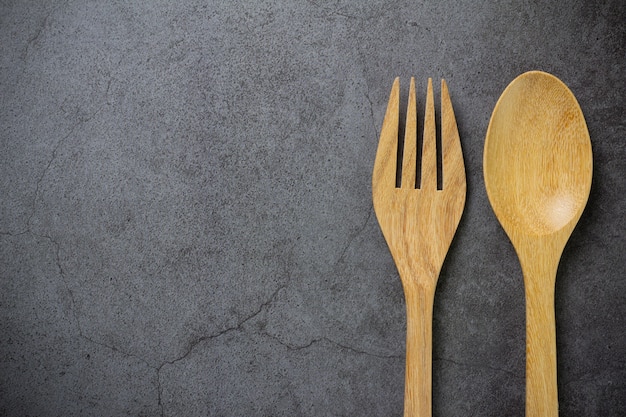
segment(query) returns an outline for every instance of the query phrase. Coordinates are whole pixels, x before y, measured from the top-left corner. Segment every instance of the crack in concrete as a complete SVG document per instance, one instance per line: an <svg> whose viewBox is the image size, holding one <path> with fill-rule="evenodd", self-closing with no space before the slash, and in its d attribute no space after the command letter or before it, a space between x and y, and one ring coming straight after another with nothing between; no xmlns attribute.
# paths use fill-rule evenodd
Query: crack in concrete
<svg viewBox="0 0 626 417"><path fill-rule="evenodd" d="M107 105L111 105L109 95L111 84L115 79L109 72L106 88L103 95L103 101L93 113L84 117L78 117L78 119L70 128L68 133L58 141L53 150L51 156L46 165L43 171L37 180L32 203L32 211L26 221L26 227L27 231L31 231L31 223L37 209L37 201L39 197L40 189L41 185L57 156L58 151L63 144L72 136L77 128L89 122ZM49 17L55 10L52 10L46 17L40 30L33 39L33 41L40 36L40 33L43 29ZM121 59L118 63L118 67L121 65ZM67 4L69 0L65 2Z"/></svg>
<svg viewBox="0 0 626 417"><path fill-rule="evenodd" d="M198 345L205 341L218 338L230 332L241 330L245 324L263 312L263 310L273 302L280 291L287 287L285 285L280 285L274 292L269 298L269 299L261 304L259 308L239 322L235 326L229 327L211 335L205 335L198 338L191 342L183 354L173 360L165 361L159 368L167 364L173 365L175 363L185 359Z"/></svg>
<svg viewBox="0 0 626 417"><path fill-rule="evenodd" d="M102 109L107 103L103 102L90 116L80 119L72 125L68 133L58 141L53 150L52 154L45 167L42 173L39 177L36 183L32 204L32 210L26 222L27 232L31 230L31 223L37 211L37 200L39 199L40 189L42 183L57 156L57 153L60 148L74 133L78 127L87 123L93 119ZM37 236L34 232L33 235Z"/></svg>
<svg viewBox="0 0 626 417"><path fill-rule="evenodd" d="M70 311L80 336L83 337L83 334L79 319L76 310L76 305L74 293L73 293L67 280L66 274L61 261L61 246L59 242L55 240L52 236L34 233L30 229L23 233L28 233L37 238L48 240L54 248L54 255L56 266L64 286L70 298Z"/></svg>
<svg viewBox="0 0 626 417"><path fill-rule="evenodd" d="M357 354L365 355L385 359L402 359L405 357L402 355L383 355L362 350L355 348L350 346L344 345L333 340L328 338L324 338L325 340L339 348L353 352Z"/></svg>
<svg viewBox="0 0 626 417"><path fill-rule="evenodd" d="M137 355L133 354L111 345L101 342L99 342L89 337L84 335L79 326L79 336L86 341L98 346L108 349L123 356L131 358L138 360L143 363L148 367L154 370L156 375L157 402L161 410L161 416L165 415L161 402L161 388L159 372L160 372L160 368L153 365L147 360Z"/></svg>
<svg viewBox="0 0 626 417"><path fill-rule="evenodd" d="M86 336L83 332L77 312L75 296L67 280L66 273L62 265L61 256L61 244L49 235L38 234L27 229L27 231L16 234L8 232L4 232L1 234L12 236L18 236L28 234L36 238L47 240L53 246L55 263L64 286L69 296L70 302L70 312L73 319L73 323L76 327L79 337L94 344L105 347L129 357L134 357L141 360L152 367L148 362L143 359L114 347L94 340Z"/></svg>
<svg viewBox="0 0 626 417"><path fill-rule="evenodd" d="M371 124L371 129L372 133L371 136L376 142L376 148L378 145L379 132L378 130L380 126L376 119L375 110L375 106L370 94L370 86L363 74L363 79L365 84L365 88L363 94L369 105ZM366 54L359 45L356 50L359 57L362 68L367 68L367 62ZM384 110L386 113L387 102L384 102Z"/></svg>
<svg viewBox="0 0 626 417"><path fill-rule="evenodd" d="M364 94L365 97L369 103L370 113L371 118L372 122L372 127L376 137L376 131L377 123L374 112L374 105L369 94L369 85L368 87L366 82L366 84L367 88Z"/></svg>
<svg viewBox="0 0 626 417"><path fill-rule="evenodd" d="M21 58L24 62L28 55L28 53L33 44L39 39L44 31L48 25L48 22L52 14L62 7L68 4L70 0L66 0L63 4L53 8L48 12L41 23L37 28L34 33L27 41L26 45L22 54L21 53Z"/></svg>
<svg viewBox="0 0 626 417"><path fill-rule="evenodd" d="M161 416L164 416L164 405L162 401L162 395L161 372L166 365L173 365L187 358L195 349L198 346L204 342L218 338L228 333L242 330L245 324L259 315L274 301L280 291L287 287L287 284L283 284L277 288L267 300L260 304L259 308L244 318L235 325L222 330L216 333L208 335L204 335L192 341L181 355L174 359L165 361L155 368L157 376L157 392L158 405L161 411Z"/></svg>
<svg viewBox="0 0 626 417"><path fill-rule="evenodd" d="M29 232L28 230L20 232L16 233L15 233L7 231L0 231L0 236L8 236L13 237L20 236L26 234L30 233Z"/></svg>
<svg viewBox="0 0 626 417"><path fill-rule="evenodd" d="M184 359L202 342L217 338L229 332L239 330L248 322L261 313L275 298L280 290L286 287L286 284L279 287L266 302L262 303L257 310L234 326L223 330L215 334L203 336L192 342L185 352L176 359L164 362L158 366L154 366L146 359L123 350L115 346L100 342L85 335L82 328L77 312L75 296L67 280L66 274L61 261L61 244L51 236L33 232L32 221L37 211L37 204L41 191L41 185L57 157L58 151L75 132L78 128L92 120L106 105L110 105L109 93L114 77L109 76L104 96L104 100L98 108L90 115L80 119L71 126L68 133L57 142L47 163L36 183L32 204L32 210L26 221L26 230L16 233L0 231L0 235L11 236L17 236L27 234L50 241L54 248L55 262L64 285L69 295L71 311L79 337L86 341L98 346L106 348L121 355L139 360L156 371L157 402L163 417L164 409L162 401L162 387L160 374L163 367L168 364L172 365ZM33 41L41 34L39 32Z"/></svg>
<svg viewBox="0 0 626 417"><path fill-rule="evenodd" d="M53 9L44 17L43 21L36 30L33 36L29 38L22 54L21 59L25 61L28 55L29 50L34 43L39 39L44 30L47 25L48 20L52 13L53 13L54 9Z"/></svg>
<svg viewBox="0 0 626 417"><path fill-rule="evenodd" d="M60 257L61 248L60 244L50 236L46 235L41 235L30 232L34 236L43 239L45 239L51 242L55 249L54 253L56 265L66 290L70 296L71 313L73 317L79 337L93 344L107 348L117 353L140 360L150 367L156 368L143 358L125 351L114 346L99 342L85 335L82 328L77 312L75 296L67 280L66 274L61 262L61 255Z"/></svg>
<svg viewBox="0 0 626 417"><path fill-rule="evenodd" d="M371 352L339 343L330 338L324 336L319 338L313 339L305 345L296 345L285 342L276 336L265 332L264 334L277 342L289 350L294 351L304 350L309 348L316 344L325 342L338 348L352 352L356 354L369 356L384 359L402 359L403 355L385 355Z"/></svg>
<svg viewBox="0 0 626 417"><path fill-rule="evenodd" d="M52 236L33 233L29 230L18 234L4 232L0 234L11 236L30 234L35 237L47 240L51 243L54 249L55 263L67 291L70 297L71 311L79 337L90 343L107 349L118 354L138 360L155 371L156 379L157 402L161 417L166 415L163 400L163 386L161 380L161 371L167 365L173 365L185 359L203 342L216 339L230 332L242 330L245 324L261 314L276 298L280 291L287 287L287 284L279 286L266 301L260 304L258 308L235 325L209 335L202 336L191 342L182 354L174 359L165 361L156 367L146 359L109 344L98 341L86 335L83 331L77 314L75 296L67 281L66 273L63 267L61 257L61 245ZM270 333L264 332L265 335L291 351L298 351L308 349L319 343L326 343L337 348L360 355L364 355L381 359L387 359L400 360L404 359L404 355L391 354L387 355L372 352L343 344L325 336L314 339L303 345L297 345L291 344ZM444 362L462 367L488 370L506 374L517 379L525 378L509 370L478 364L463 363L449 358L437 357L432 360ZM569 384L590 379L587 372L579 377L564 383ZM367 224L372 211L364 223Z"/></svg>
<svg viewBox="0 0 626 417"><path fill-rule="evenodd" d="M461 362L448 358L436 357L438 358L433 358L433 362L438 361L449 363L457 366L469 368L482 369L488 370L492 371L506 374L514 378L519 379L524 379L524 376L520 376L513 372L509 370L493 367L486 365L465 363Z"/></svg>
<svg viewBox="0 0 626 417"><path fill-rule="evenodd" d="M84 333L77 313L76 302L74 293L69 284L61 259L61 244L51 236L47 235L34 233L30 229L16 234L9 232L2 232L0 234L14 237L28 234L36 238L43 239L49 241L53 248L54 253L55 265L57 268L65 289L69 295L70 303L70 313L73 319L73 323L69 320L70 324L74 325L78 334L78 337L92 344L102 347L126 357L129 357L140 361L149 367L158 371L160 369L153 365L146 359L134 354L130 353L119 348L93 339Z"/></svg>
<svg viewBox="0 0 626 417"><path fill-rule="evenodd" d="M83 339L95 345L103 347L108 349L123 356L131 358L138 360L146 365L152 369L158 369L143 357L133 354L116 347L93 339L85 335L81 332L79 336Z"/></svg>
<svg viewBox="0 0 626 417"><path fill-rule="evenodd" d="M157 405L160 410L160 416L163 417L165 416L165 412L164 405L162 401L162 388L160 372L163 365L162 366L156 369L156 374L157 396Z"/></svg>
<svg viewBox="0 0 626 417"><path fill-rule="evenodd" d="M339 256L335 264L336 265L343 262L347 251L350 247L355 239L364 231L368 223L373 211L373 206L371 206L367 216L365 220L361 226L350 236L347 243L344 247Z"/></svg>

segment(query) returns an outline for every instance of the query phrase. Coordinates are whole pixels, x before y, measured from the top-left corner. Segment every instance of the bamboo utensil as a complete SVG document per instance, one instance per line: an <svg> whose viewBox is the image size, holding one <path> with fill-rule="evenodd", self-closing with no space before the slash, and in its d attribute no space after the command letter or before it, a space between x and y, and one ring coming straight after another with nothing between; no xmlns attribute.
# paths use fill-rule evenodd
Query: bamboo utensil
<svg viewBox="0 0 626 417"><path fill-rule="evenodd" d="M514 246L523 270L526 301L526 417L553 417L558 415L554 297L556 272L563 249L582 213L589 195L592 178L592 152L589 135L583 114L572 92L557 78L544 72L532 71L521 75L509 84L495 106L487 132L484 153L484 178L489 200L498 219Z"/></svg>
<svg viewBox="0 0 626 417"><path fill-rule="evenodd" d="M404 149L402 161L398 160L399 94L399 78L393 84L381 132L373 173L372 186L375 213L400 275L405 295L407 315L406 362L404 417L430 417L432 410L431 400L432 386L432 316L434 296L438 276L463 212L466 193L465 169L455 117L445 81L441 82L442 190L437 190L437 156L432 79L428 80L424 127L420 183L416 184L417 147L416 143L417 121L414 78L411 78L405 131ZM396 187L396 165L402 165L400 186Z"/></svg>

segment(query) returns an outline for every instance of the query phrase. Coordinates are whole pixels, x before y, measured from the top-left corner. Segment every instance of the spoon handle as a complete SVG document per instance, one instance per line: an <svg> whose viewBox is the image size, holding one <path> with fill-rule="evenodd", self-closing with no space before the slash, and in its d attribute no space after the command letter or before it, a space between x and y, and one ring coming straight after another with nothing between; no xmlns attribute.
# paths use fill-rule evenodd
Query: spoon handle
<svg viewBox="0 0 626 417"><path fill-rule="evenodd" d="M554 283L556 271L551 268L540 268L544 271L536 271L530 276L526 271L524 275L526 298L526 417L558 417L558 412L556 341L556 332L554 302L554 285L545 285L546 281ZM551 276L538 276L534 274L551 274Z"/></svg>
<svg viewBox="0 0 626 417"><path fill-rule="evenodd" d="M434 289L428 289L416 285L414 289L405 288L405 294L407 314L406 363L404 417L432 417L432 328L434 293Z"/></svg>

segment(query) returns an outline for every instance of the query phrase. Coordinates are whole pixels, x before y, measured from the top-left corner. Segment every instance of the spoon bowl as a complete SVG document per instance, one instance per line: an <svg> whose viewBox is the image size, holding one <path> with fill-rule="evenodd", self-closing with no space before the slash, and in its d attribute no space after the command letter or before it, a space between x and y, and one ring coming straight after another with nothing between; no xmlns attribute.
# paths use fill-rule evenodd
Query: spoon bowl
<svg viewBox="0 0 626 417"><path fill-rule="evenodd" d="M576 99L564 83L552 75L538 71L531 71L521 75L511 82L502 94L494 109L486 136L483 165L486 189L493 210L516 250L523 271L526 300L526 417L558 417L558 402L556 372L556 346L554 304L554 290L557 268L563 249L583 211L589 195L592 178L592 149L584 116Z"/></svg>
<svg viewBox="0 0 626 417"><path fill-rule="evenodd" d="M537 236L553 234L565 228L573 229L585 206L590 190L592 169L591 146L586 124L581 110L571 91L558 78L546 73L535 71L520 75L507 87L497 104L491 119L485 144L484 162L485 182L489 198L496 215L509 236L519 231Z"/></svg>

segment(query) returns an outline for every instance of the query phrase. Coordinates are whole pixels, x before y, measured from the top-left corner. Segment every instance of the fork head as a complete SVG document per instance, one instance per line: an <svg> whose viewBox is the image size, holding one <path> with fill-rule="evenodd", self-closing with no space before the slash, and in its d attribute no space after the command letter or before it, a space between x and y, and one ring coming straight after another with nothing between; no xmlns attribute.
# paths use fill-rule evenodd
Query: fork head
<svg viewBox="0 0 626 417"><path fill-rule="evenodd" d="M466 193L465 169L457 126L446 83L442 79L441 88L441 161L442 185L440 190L437 186L437 152L435 118L432 79L428 80L427 95L425 109L423 142L421 156L421 175L417 182L417 119L414 78L411 78L406 119L403 152L398 153L399 109L399 78L395 78L382 127L374 168L372 183L374 210L404 285L412 284L431 285L434 290L438 276L458 225L464 208ZM396 172L401 164L401 179L399 187L396 186Z"/></svg>

